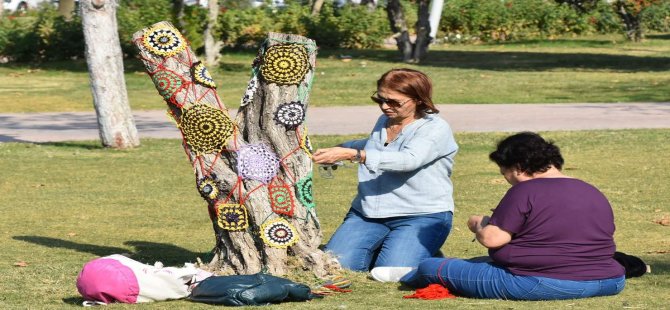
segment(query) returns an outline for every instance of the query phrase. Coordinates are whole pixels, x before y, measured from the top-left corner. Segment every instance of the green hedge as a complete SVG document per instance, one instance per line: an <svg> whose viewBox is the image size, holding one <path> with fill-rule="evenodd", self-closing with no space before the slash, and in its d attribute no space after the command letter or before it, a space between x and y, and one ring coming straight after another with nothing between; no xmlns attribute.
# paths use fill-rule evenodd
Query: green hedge
<svg viewBox="0 0 670 310"><path fill-rule="evenodd" d="M546 38L563 35L578 35L594 33L621 33L621 23L611 5L602 1L587 13L581 13L566 5L560 5L552 0L447 0L445 5L438 36L453 42L494 41ZM229 48L256 48L270 31L301 34L316 40L321 48L376 48L391 34L384 8L380 7L373 11L363 6L346 6L337 8L328 0L318 16L311 16L310 7L296 0L280 9L240 6L222 10L215 33ZM76 16L69 22L60 17L53 6L45 6L40 9L30 11L24 16L12 16L0 19L0 56L6 56L18 61L43 61L83 57L84 50L81 20ZM131 41L132 34L142 28L161 20L167 20L176 24L171 0L121 0L117 14L121 44L126 55L135 55L135 49ZM197 6L186 6L185 10L184 31L194 50L200 51L203 44L202 34L206 25L207 9ZM670 1L661 1L641 12L643 27L646 31L670 32ZM416 20L415 4L408 0L403 0L410 29Z"/></svg>

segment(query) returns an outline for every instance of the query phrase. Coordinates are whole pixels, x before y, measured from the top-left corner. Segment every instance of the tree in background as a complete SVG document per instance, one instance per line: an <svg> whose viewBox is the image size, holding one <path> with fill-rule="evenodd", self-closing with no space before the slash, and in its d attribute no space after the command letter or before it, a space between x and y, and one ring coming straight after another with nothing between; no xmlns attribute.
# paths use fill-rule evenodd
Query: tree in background
<svg viewBox="0 0 670 310"><path fill-rule="evenodd" d="M59 14L67 21L70 21L74 12L75 8L75 1L73 0L59 0L58 9Z"/></svg>
<svg viewBox="0 0 670 310"><path fill-rule="evenodd" d="M91 88L102 143L104 147L121 148L129 148L139 146L140 142L129 104L124 75L122 54L117 28L116 10L119 3L115 0L80 0L82 23L86 48L85 54L89 72Z"/></svg>
<svg viewBox="0 0 670 310"><path fill-rule="evenodd" d="M623 24L625 33L628 39L636 42L642 40L644 37L643 30L641 26L641 14L644 9L652 5L660 2L660 0L614 0L612 4L618 16L620 17ZM574 8L582 12L585 12L593 8L599 2L604 0L555 0L559 3L565 3L569 4Z"/></svg>
<svg viewBox="0 0 670 310"><path fill-rule="evenodd" d="M400 0L389 0L387 4L387 10L388 18L392 32L397 44L397 46L402 55L402 61L410 63L417 63L424 58L428 50L428 46L431 42L430 35L429 8L430 0L417 0L418 12L418 18L415 27L416 38L414 42L411 41L405 16Z"/></svg>

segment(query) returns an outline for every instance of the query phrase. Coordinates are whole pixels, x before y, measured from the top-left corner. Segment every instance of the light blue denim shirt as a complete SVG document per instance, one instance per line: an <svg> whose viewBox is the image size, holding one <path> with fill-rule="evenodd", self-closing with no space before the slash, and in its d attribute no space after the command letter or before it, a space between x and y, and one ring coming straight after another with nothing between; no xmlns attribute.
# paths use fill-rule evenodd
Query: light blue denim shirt
<svg viewBox="0 0 670 310"><path fill-rule="evenodd" d="M343 147L365 150L366 156L365 163L360 165L358 171L358 194L351 204L353 208L369 218L383 218L399 216L417 215L449 211L454 211L453 186L450 177L458 147L449 124L436 114L428 114L424 117L416 120L405 127L395 140L384 146L387 136L385 127L388 117L382 114L368 139L354 140L343 143Z"/></svg>

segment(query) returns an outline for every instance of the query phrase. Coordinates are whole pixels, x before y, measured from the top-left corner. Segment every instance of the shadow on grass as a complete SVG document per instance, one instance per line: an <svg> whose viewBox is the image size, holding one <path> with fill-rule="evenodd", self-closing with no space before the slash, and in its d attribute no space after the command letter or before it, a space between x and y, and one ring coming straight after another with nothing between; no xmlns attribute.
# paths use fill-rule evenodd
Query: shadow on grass
<svg viewBox="0 0 670 310"><path fill-rule="evenodd" d="M663 256L654 256L650 258L643 258L643 259L647 265L651 266L651 275L666 275L664 276L670 275L670 258L668 254Z"/></svg>
<svg viewBox="0 0 670 310"><path fill-rule="evenodd" d="M670 34L656 34L654 35L647 35L646 37L649 39L669 40L670 40Z"/></svg>
<svg viewBox="0 0 670 310"><path fill-rule="evenodd" d="M95 150L106 149L98 142L86 142L70 141L65 142L45 142L35 143L44 146L51 146L72 149L78 149Z"/></svg>
<svg viewBox="0 0 670 310"><path fill-rule="evenodd" d="M555 53L488 51L430 51L427 57L419 66L427 66L498 71L546 71L558 69L595 70L609 70L623 72L654 72L670 70L670 57L643 57L623 55L588 53ZM399 52L390 50L370 50L368 51L352 51L352 57L357 58L364 58L382 62L397 62Z"/></svg>
<svg viewBox="0 0 670 310"><path fill-rule="evenodd" d="M27 242L51 248L62 248L84 253L90 253L99 256L105 256L115 254L130 253L133 259L143 262L152 263L156 261L162 262L167 266L181 265L186 262L193 262L199 257L204 261L208 261L212 255L211 253L203 253L193 252L187 249L170 244L144 241L127 241L123 243L136 249L132 253L126 248L103 246L91 244L79 243L61 239L39 236L13 236L13 239Z"/></svg>

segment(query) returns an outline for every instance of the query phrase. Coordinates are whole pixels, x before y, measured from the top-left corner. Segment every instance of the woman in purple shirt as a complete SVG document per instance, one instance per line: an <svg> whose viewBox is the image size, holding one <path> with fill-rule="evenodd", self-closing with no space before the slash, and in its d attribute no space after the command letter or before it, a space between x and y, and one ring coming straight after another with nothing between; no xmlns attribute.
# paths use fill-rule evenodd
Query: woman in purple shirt
<svg viewBox="0 0 670 310"><path fill-rule="evenodd" d="M491 216L471 216L467 224L478 241L489 250L490 261L486 262L448 258L424 260L418 268L401 279L403 283L415 287L423 287L433 283L442 284L456 294L468 297L519 300L547 300L580 298L596 296L614 295L623 290L625 283L624 268L612 258L616 249L613 237L615 228L612 208L604 195L590 184L564 175L561 170L564 161L557 146L534 133L524 132L510 136L501 141L489 156L500 168L501 175L512 185Z"/></svg>

